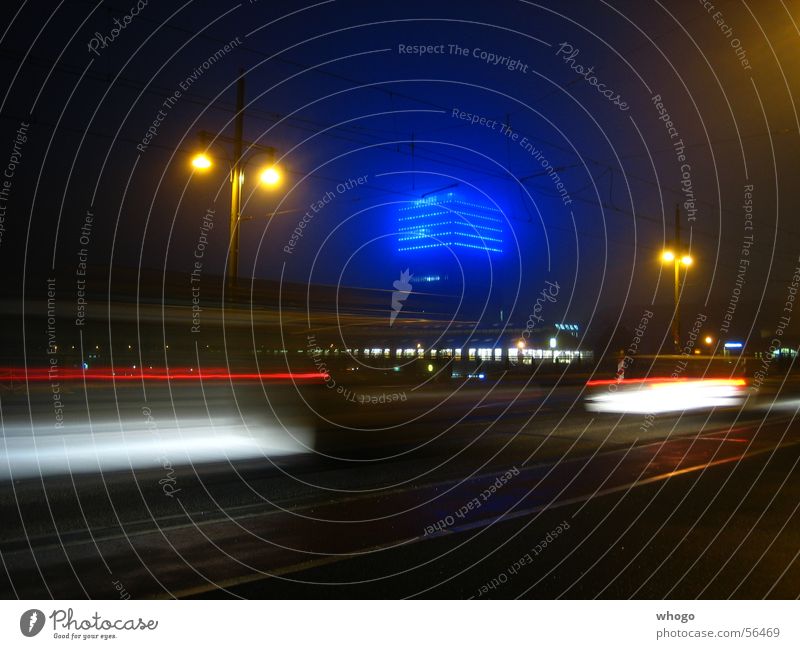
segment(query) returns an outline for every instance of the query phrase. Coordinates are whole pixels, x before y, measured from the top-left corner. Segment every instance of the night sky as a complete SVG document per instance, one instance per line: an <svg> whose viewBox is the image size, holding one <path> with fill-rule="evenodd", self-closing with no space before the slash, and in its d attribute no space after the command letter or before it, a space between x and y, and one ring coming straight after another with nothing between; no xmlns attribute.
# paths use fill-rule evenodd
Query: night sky
<svg viewBox="0 0 800 649"><path fill-rule="evenodd" d="M672 245L676 204L680 207L683 250L693 257L682 299L687 328L699 312L719 337L749 339L757 348L777 325L800 254L797 91L800 2L590 2L282 2L75 2L3 5L0 165L3 169L0 256L7 294L41 294L47 274L85 264L90 274L140 268L189 274L208 211L213 210L213 228L205 228L204 273L222 274L228 245L229 180L224 157L232 155L232 145L220 141L210 151L221 158L211 171L193 174L189 159L201 146L199 131L233 137L237 76L246 71L245 140L275 148L283 182L270 190L256 185L257 169L269 158L255 155L245 171L240 273L242 277L388 289L405 268L436 267L436 259L397 251L398 209L442 190L501 209L505 222L503 254L457 253L469 276L493 270L515 319L524 322L547 281L562 287L550 316L553 322L579 322L597 335L618 323L631 329L649 308L666 324L672 305L672 267L660 264L662 248ZM286 252L293 230L310 213L301 238ZM467 303L483 294L464 285ZM783 340L793 342L794 321Z"/></svg>

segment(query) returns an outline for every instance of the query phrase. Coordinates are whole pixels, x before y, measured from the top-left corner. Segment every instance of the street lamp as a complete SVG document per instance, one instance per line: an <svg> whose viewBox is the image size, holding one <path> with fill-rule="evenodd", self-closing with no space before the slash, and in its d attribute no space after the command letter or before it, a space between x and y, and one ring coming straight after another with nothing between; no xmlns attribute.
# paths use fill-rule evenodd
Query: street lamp
<svg viewBox="0 0 800 649"><path fill-rule="evenodd" d="M268 187L275 187L280 183L281 179L280 171L274 166L270 166L262 169L259 175L261 182Z"/></svg>
<svg viewBox="0 0 800 649"><path fill-rule="evenodd" d="M208 151L207 142L233 144L232 157L225 156L230 164L231 199L230 208L230 241L226 277L231 284L235 286L238 276L239 238L239 226L241 218L241 198L245 167L257 154L266 153L271 157L271 164L261 169L259 173L261 184L267 187L277 187L281 180L280 170L274 165L275 151L273 147L247 142L248 149L253 152L246 157L242 157L245 143L243 138L245 81L244 71L240 69L237 84L237 95L234 138L219 134L213 135L201 130L200 137L205 149L193 157L191 161L192 167L198 172L206 172L214 165Z"/></svg>
<svg viewBox="0 0 800 649"><path fill-rule="evenodd" d="M276 187L280 184L282 177L279 167L275 165L271 165L260 169L258 176L261 184L270 188ZM206 153L198 153L191 158L191 164L197 171L205 171L209 169L213 166L213 159ZM239 173L240 185L244 180L244 172ZM252 155L240 166L245 166L253 156Z"/></svg>
<svg viewBox="0 0 800 649"><path fill-rule="evenodd" d="M238 277L239 237L239 226L242 219L241 208L241 199L244 181L244 170L254 157L265 152L274 159L274 148L255 145L250 146L255 149L249 156L241 157L241 143L236 143L233 160L225 157L230 166L231 199L230 216L230 237L228 261L226 272L226 276L230 284L235 285ZM258 175L261 187L272 189L279 186L282 178L279 168L273 164L260 168ZM196 172L205 173L215 165L207 150L193 156L190 163ZM215 139L223 142L227 142L234 139L218 135ZM209 134L201 133L201 138L207 141Z"/></svg>
<svg viewBox="0 0 800 649"><path fill-rule="evenodd" d="M198 170L203 171L208 169L212 166L212 162L210 158L204 153L198 153L192 158L191 163L194 168Z"/></svg>
<svg viewBox="0 0 800 649"><path fill-rule="evenodd" d="M675 351L679 353L681 346L680 321L680 270L681 266L687 268L693 264L693 258L688 254L684 254L679 257L676 253L671 250L663 250L661 257L663 263L672 263L674 267L674 314L672 330Z"/></svg>

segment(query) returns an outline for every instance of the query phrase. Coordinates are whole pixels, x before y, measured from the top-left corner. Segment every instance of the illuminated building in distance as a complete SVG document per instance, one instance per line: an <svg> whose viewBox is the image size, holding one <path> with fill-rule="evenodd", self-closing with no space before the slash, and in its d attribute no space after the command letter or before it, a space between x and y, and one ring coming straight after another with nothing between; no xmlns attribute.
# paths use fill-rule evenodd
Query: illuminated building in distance
<svg viewBox="0 0 800 649"><path fill-rule="evenodd" d="M502 259L504 250L505 216L498 208L484 201L455 192L446 192L425 197L401 206L397 212L397 255L402 261L398 264L413 271L412 282L417 282L417 289L446 299L452 298L459 305L457 317L477 318L489 322L503 321L507 316L502 307L504 280Z"/></svg>
<svg viewBox="0 0 800 649"><path fill-rule="evenodd" d="M503 252L503 226L504 220L501 212L495 207L467 200L452 192L431 196L415 201L410 205L400 208L398 215L398 252L417 252L432 251L442 248L448 248L454 252L475 250L480 252L496 254Z"/></svg>

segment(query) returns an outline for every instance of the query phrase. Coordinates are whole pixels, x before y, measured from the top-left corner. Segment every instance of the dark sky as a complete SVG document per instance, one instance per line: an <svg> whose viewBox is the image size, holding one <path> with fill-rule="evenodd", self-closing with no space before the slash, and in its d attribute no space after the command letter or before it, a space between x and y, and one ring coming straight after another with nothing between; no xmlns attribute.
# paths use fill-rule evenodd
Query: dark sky
<svg viewBox="0 0 800 649"><path fill-rule="evenodd" d="M385 288L417 259L396 253L396 212L400 205L451 184L461 195L497 204L509 222L505 252L495 263L507 296L520 291L515 314L524 320L546 281L559 281L558 319L606 326L619 316L632 325L653 301L662 315L671 303L672 271L661 274L660 251L673 238L675 204L681 204L683 242L695 259L684 291L685 319L705 313L711 330L719 330L735 289L741 294L729 335L745 336L774 328L800 254L797 88L800 8L797 2L606 2L355 2L148 2L121 1L7 4L3 7L0 167L18 158L9 189L0 258L8 286L20 285L23 270L31 276L78 264L78 251L86 247L90 266L189 271L206 209L215 208L216 228L210 232L204 272L221 272L227 247L228 178L223 160L209 173L192 177L189 161L201 130L232 136L237 70L247 70L245 139L276 148L285 180L279 189L265 190L252 182L261 156L246 171L241 271L244 276ZM337 195L310 220L291 255L282 252L299 220L328 191ZM529 142L556 171L570 200L566 205L551 176L522 142ZM87 209L95 215L89 244L79 242ZM737 289L743 243L752 234L748 265ZM484 118L493 128L454 117L454 109ZM747 185L752 185L752 230L743 208ZM366 182L342 192L336 185L366 175ZM435 46L428 54L401 53L410 46ZM158 124L144 151L137 149L156 120ZM18 142L17 130L26 122L26 143ZM231 145L221 143L217 153L231 155ZM500 132L505 123L518 138ZM164 101L182 91L167 109Z"/></svg>

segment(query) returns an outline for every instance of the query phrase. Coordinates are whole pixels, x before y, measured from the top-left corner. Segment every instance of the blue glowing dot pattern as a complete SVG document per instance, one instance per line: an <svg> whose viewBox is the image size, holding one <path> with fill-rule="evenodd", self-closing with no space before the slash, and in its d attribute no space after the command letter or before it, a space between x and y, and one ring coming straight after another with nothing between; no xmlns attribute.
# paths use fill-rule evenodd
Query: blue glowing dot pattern
<svg viewBox="0 0 800 649"><path fill-rule="evenodd" d="M453 192L423 198L398 209L398 252L432 251L441 248L468 251L474 250L491 253L503 253L503 222L502 213L495 207L465 200Z"/></svg>

